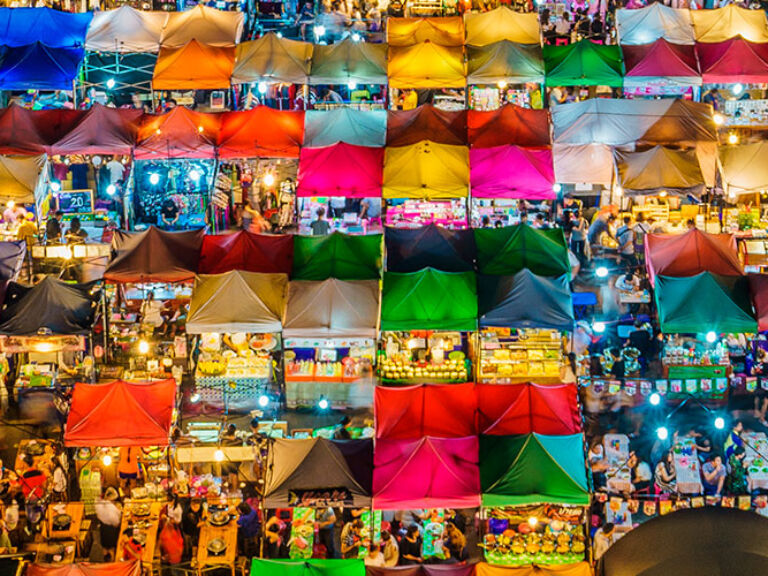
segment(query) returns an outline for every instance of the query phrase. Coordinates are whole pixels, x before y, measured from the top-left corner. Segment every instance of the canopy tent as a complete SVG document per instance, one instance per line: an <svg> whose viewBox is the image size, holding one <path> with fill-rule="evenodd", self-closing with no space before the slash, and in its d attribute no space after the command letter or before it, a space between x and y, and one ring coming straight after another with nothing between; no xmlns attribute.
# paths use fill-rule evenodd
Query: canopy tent
<svg viewBox="0 0 768 576"><path fill-rule="evenodd" d="M382 194L384 198L418 198L425 199L448 198L462 198L468 196L469 178L469 149L464 146L441 144L425 140L412 145L393 148L386 148L384 156L383 181Z"/></svg>
<svg viewBox="0 0 768 576"><path fill-rule="evenodd" d="M663 38L659 38L652 43L622 46L622 50L626 72L625 71L624 86L635 86L644 85L650 82L662 82L687 86L702 84L698 61L694 46L686 44L674 44Z"/></svg>
<svg viewBox="0 0 768 576"><path fill-rule="evenodd" d="M89 384L79 382L75 385L64 435L64 444L69 447L168 446L176 398L176 383L173 378L149 383L137 383L117 381L106 384Z"/></svg>
<svg viewBox="0 0 768 576"><path fill-rule="evenodd" d="M623 66L621 48L615 45L596 44L590 40L586 39L579 42L562 46L550 45L545 45L543 51L547 86L595 86L604 85L612 87L622 87Z"/></svg>
<svg viewBox="0 0 768 576"><path fill-rule="evenodd" d="M690 15L692 20L696 42L713 43L721 42L739 36L751 42L768 42L768 23L764 12L760 10L752 10L740 7L734 4L730 4L722 8L706 10L691 10Z"/></svg>
<svg viewBox="0 0 768 576"><path fill-rule="evenodd" d="M163 115L146 115L142 118L138 133L138 143L134 152L136 159L204 158L214 158L216 153L215 147L220 129L220 116L196 112L184 107L176 107Z"/></svg>
<svg viewBox="0 0 768 576"><path fill-rule="evenodd" d="M469 143L472 148L488 148L506 145L515 145L525 147L542 147L551 145L549 126L549 113L545 110L537 110L524 108L511 104L507 104L498 109L490 111L469 110L467 119Z"/></svg>
<svg viewBox="0 0 768 576"><path fill-rule="evenodd" d="M482 275L478 277L478 299L479 323L481 327L538 328L572 332L575 320L568 274L550 278L536 275L525 268L513 276L488 276Z"/></svg>
<svg viewBox="0 0 768 576"><path fill-rule="evenodd" d="M411 110L394 110L388 112L386 127L386 145L392 147L409 146L424 140L429 140L436 143L454 145L467 145L467 110L447 111L437 108L431 104L425 104Z"/></svg>
<svg viewBox="0 0 768 576"><path fill-rule="evenodd" d="M477 328L477 299L474 272L443 272L430 268L425 268L417 272L405 273L385 272L382 293L381 331L436 330L473 331ZM451 298L438 298L438 294L449 294Z"/></svg>
<svg viewBox="0 0 768 576"><path fill-rule="evenodd" d="M193 40L209 46L231 47L237 44L242 35L244 24L244 13L237 11L222 11L199 4L190 10L178 12L169 12L167 22L163 30L161 41L161 47L178 47L183 46Z"/></svg>
<svg viewBox="0 0 768 576"><path fill-rule="evenodd" d="M78 154L110 154L131 155L136 140L138 128L137 121L142 114L140 110L135 109L113 108L94 103L92 107L85 112L77 124L62 138L55 143L52 148L52 153L61 155Z"/></svg>
<svg viewBox="0 0 768 576"><path fill-rule="evenodd" d="M379 279L381 274L382 256L382 234L354 236L335 232L326 236L294 236L294 251L292 280L324 280L330 278L336 278L342 280L356 280Z"/></svg>
<svg viewBox="0 0 768 576"><path fill-rule="evenodd" d="M373 503L376 509L448 508L471 508L479 506L480 482L478 472L478 440L476 436L460 438L441 438L425 437L409 440L378 439L374 456Z"/></svg>
<svg viewBox="0 0 768 576"><path fill-rule="evenodd" d="M538 17L535 12L521 13L503 4L494 9L486 12L478 12L472 11L464 13L464 23L466 31L466 45L480 47L503 41L526 45L541 44L541 31Z"/></svg>
<svg viewBox="0 0 768 576"><path fill-rule="evenodd" d="M464 22L460 16L452 17L429 17L393 18L387 22L387 42L389 46L400 47L411 46L428 41L441 46L452 47L460 47L464 45Z"/></svg>
<svg viewBox="0 0 768 576"><path fill-rule="evenodd" d="M582 183L599 184L609 188L615 175L612 150L609 146L602 144L588 144L576 145L555 143L552 148L553 160L556 182L561 183L577 184Z"/></svg>
<svg viewBox="0 0 768 576"><path fill-rule="evenodd" d="M695 275L705 271L727 276L738 276L743 274L743 269L738 256L735 237L730 234L711 234L694 229L680 235L650 234L646 236L645 248L646 262L650 281L653 285L655 276L685 277Z"/></svg>
<svg viewBox="0 0 768 576"><path fill-rule="evenodd" d="M543 385L532 383L523 383L514 385L476 384L478 430L480 434L501 436L537 433L555 436L578 434L582 428L579 407L578 389L575 384Z"/></svg>
<svg viewBox="0 0 768 576"><path fill-rule="evenodd" d="M293 260L293 235L270 235L256 234L243 230L233 234L211 235L204 235L197 271L202 274L218 274L235 270L276 274L290 274Z"/></svg>
<svg viewBox="0 0 768 576"><path fill-rule="evenodd" d="M272 560L253 558L251 567L250 576L366 576L366 569L364 563L358 559L316 559L312 558L299 561L283 560Z"/></svg>
<svg viewBox="0 0 768 576"><path fill-rule="evenodd" d="M366 576L475 576L477 568L483 563L471 564L473 563L453 564L438 564L423 563L415 565L387 567L371 566L366 566ZM505 572L509 570L509 567L504 567Z"/></svg>
<svg viewBox="0 0 768 576"><path fill-rule="evenodd" d="M160 11L148 11L138 10L127 4L113 10L94 12L85 42L88 51L105 52L132 53L139 52L159 52L162 31L168 19L168 12Z"/></svg>
<svg viewBox="0 0 768 576"><path fill-rule="evenodd" d="M300 152L297 180L297 197L322 196L340 196L352 198L380 197L382 188L382 165L385 149L347 144L343 142L319 148L302 148Z"/></svg>
<svg viewBox="0 0 768 576"><path fill-rule="evenodd" d="M489 564L484 562L479 562L476 566L475 572L476 576L594 576L592 564L586 561L572 563L566 564L540 565L536 564L525 565L513 567L509 566Z"/></svg>
<svg viewBox="0 0 768 576"><path fill-rule="evenodd" d="M327 45L316 45L313 50L309 83L314 85L325 84L348 84L352 83L371 84L387 84L387 45L353 41L350 36L338 43Z"/></svg>
<svg viewBox="0 0 768 576"><path fill-rule="evenodd" d="M235 62L232 78L232 84L244 84L258 82L297 84L304 84L308 83L313 48L313 44L279 37L272 31L255 40L237 44Z"/></svg>
<svg viewBox="0 0 768 576"><path fill-rule="evenodd" d="M719 147L719 157L723 184L728 194L735 194L756 193L768 188L768 163L762 160L768 156L768 142L761 141L737 146L725 146Z"/></svg>
<svg viewBox="0 0 768 576"><path fill-rule="evenodd" d="M473 270L476 251L474 237L470 229L454 230L433 224L418 228L387 228L385 236L386 254L386 269L391 272L415 272L427 267L447 272L464 272Z"/></svg>
<svg viewBox="0 0 768 576"><path fill-rule="evenodd" d="M480 476L482 488L482 506L496 507L538 503L589 505L590 494L587 480L584 453L584 440L581 434L563 435L545 435L533 433L515 436L480 436L479 445Z"/></svg>
<svg viewBox="0 0 768 576"><path fill-rule="evenodd" d="M624 8L616 10L616 20L619 43L623 46L648 44L659 39L664 39L669 42L682 45L694 45L694 31L689 10L671 8L660 3L653 3L638 9L628 9Z"/></svg>
<svg viewBox="0 0 768 576"><path fill-rule="evenodd" d="M758 331L763 332L768 331L768 276L761 274L748 274L751 299L758 323Z"/></svg>
<svg viewBox="0 0 768 576"><path fill-rule="evenodd" d="M85 53L83 47L65 48L61 47L55 48L41 42L36 42L21 46L14 46L0 45L0 90L72 90L73 82L78 74L84 58Z"/></svg>
<svg viewBox="0 0 768 576"><path fill-rule="evenodd" d="M192 40L188 43L179 47L162 47L155 66L152 83L153 89L159 90L229 89L234 66L235 52L234 47L215 47L202 44L196 40Z"/></svg>
<svg viewBox="0 0 768 576"><path fill-rule="evenodd" d="M743 276L723 276L709 272L702 272L693 276L681 277L657 276L654 291L660 326L663 333L700 333L712 331L719 333L753 333L757 331L757 324L749 297L748 280Z"/></svg>
<svg viewBox="0 0 768 576"><path fill-rule="evenodd" d="M462 47L446 47L427 41L412 46L402 47L390 47L387 72L390 87L398 89L461 88L465 88L465 67Z"/></svg>
<svg viewBox="0 0 768 576"><path fill-rule="evenodd" d="M0 200L12 200L19 203L35 203L35 191L38 185L41 173L47 162L45 155L33 156L0 156Z"/></svg>
<svg viewBox="0 0 768 576"><path fill-rule="evenodd" d="M600 559L596 573L600 576L665 576L672 574L679 576L730 576L736 574L762 574L768 570L768 555L763 544L768 534L768 520L759 514L734 508L708 506L702 508L684 509L668 515L659 516L643 523L613 545Z"/></svg>
<svg viewBox="0 0 768 576"><path fill-rule="evenodd" d="M20 273L25 256L27 247L25 241L0 241L0 283L2 283L13 280L15 281Z"/></svg>
<svg viewBox="0 0 768 576"><path fill-rule="evenodd" d="M302 495L329 490L341 490L347 492L350 500L344 504L356 507L368 507L371 502L371 490L373 467L373 441L369 439L334 441L323 438L293 439L275 438L271 451L272 456L264 489L266 507L275 508L302 505Z"/></svg>
<svg viewBox="0 0 768 576"><path fill-rule="evenodd" d="M304 135L304 111L279 111L263 105L246 111L228 112L221 115L221 124L218 134L218 154L220 158L247 158L256 157L279 158L298 158Z"/></svg>
<svg viewBox="0 0 768 576"><path fill-rule="evenodd" d="M479 273L494 275L512 275L526 268L539 276L558 276L571 273L567 247L562 229L537 229L525 224L495 229L474 229Z"/></svg>
<svg viewBox="0 0 768 576"><path fill-rule="evenodd" d="M470 153L470 180L473 198L520 198L530 200L555 199L557 195L554 190L555 178L552 151L550 147L536 148L527 148L511 145L489 148L471 148Z"/></svg>
<svg viewBox="0 0 768 576"><path fill-rule="evenodd" d="M15 8L0 8L0 45L19 47L39 42L43 42L51 48L61 48L84 47L86 35L93 16L92 12L72 13L45 7L37 8Z"/></svg>
<svg viewBox="0 0 768 576"><path fill-rule="evenodd" d="M292 281L289 285L283 333L283 338L368 338L375 339L377 335L379 308L379 280L346 281L330 278L323 281Z"/></svg>
<svg viewBox="0 0 768 576"><path fill-rule="evenodd" d="M647 150L635 152L614 151L618 182L622 187L624 194L643 194L665 190L670 192L699 194L705 190L705 180L700 167L698 158L694 150L678 150L661 146L656 146Z"/></svg>
<svg viewBox="0 0 768 576"><path fill-rule="evenodd" d="M476 435L476 403L474 384L470 383L441 385L425 384L401 387L391 387L377 386L375 390L374 411L376 419L375 427L377 439L398 440L415 440L425 437L448 438L458 438Z"/></svg>
<svg viewBox="0 0 768 576"><path fill-rule="evenodd" d="M541 45L536 44L528 45L518 44L505 40L481 47L468 46L467 51L468 62L467 67L467 84L489 84L508 83L512 84L539 83L545 83L545 71Z"/></svg>
<svg viewBox="0 0 768 576"><path fill-rule="evenodd" d="M196 277L192 293L186 325L186 331L191 334L212 333L275 333L281 331L287 291L288 277L284 274L265 274L235 270L220 274L200 275Z"/></svg>
<svg viewBox="0 0 768 576"><path fill-rule="evenodd" d="M141 562L137 561L122 561L120 562L98 563L84 562L60 565L41 564L31 563L26 566L25 573L28 576L141 576Z"/></svg>
<svg viewBox="0 0 768 576"><path fill-rule="evenodd" d="M330 110L322 111L311 110L306 113L304 145L308 147L321 147L328 146L341 142L356 146L382 147L386 144L387 122L387 112L383 110L359 110L348 107L340 107Z"/></svg>
<svg viewBox="0 0 768 576"><path fill-rule="evenodd" d="M38 113L22 107L15 103L11 103L8 107L0 110L0 154L42 154L46 152L48 143L40 132L36 117Z"/></svg>
<svg viewBox="0 0 768 576"><path fill-rule="evenodd" d="M0 313L0 335L23 336L37 335L41 333L57 335L80 335L90 333L94 320L98 303L101 298L101 290L97 283L79 284L72 284L64 282L52 276L45 276L41 282L31 286L10 282L6 290L4 303Z"/></svg>
<svg viewBox="0 0 768 576"><path fill-rule="evenodd" d="M740 37L730 39L716 43L697 43L695 49L701 68L703 82L708 84L761 83L768 83L768 44L749 42Z"/></svg>
<svg viewBox="0 0 768 576"><path fill-rule="evenodd" d="M114 254L104 273L105 279L115 282L181 282L193 279L196 273L204 234L203 230L177 232L163 231L153 226L141 232L115 231L112 246Z"/></svg>

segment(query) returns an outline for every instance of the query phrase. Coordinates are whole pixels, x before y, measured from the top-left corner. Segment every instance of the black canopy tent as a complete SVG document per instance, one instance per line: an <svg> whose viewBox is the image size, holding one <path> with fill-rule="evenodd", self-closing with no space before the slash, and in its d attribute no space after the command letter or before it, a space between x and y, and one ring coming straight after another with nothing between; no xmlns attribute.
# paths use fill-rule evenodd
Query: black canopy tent
<svg viewBox="0 0 768 576"><path fill-rule="evenodd" d="M464 272L473 270L476 251L474 236L472 230L451 230L431 224L421 228L411 229L387 228L385 236L387 259L387 270L393 272L415 272L427 267L447 272Z"/></svg>

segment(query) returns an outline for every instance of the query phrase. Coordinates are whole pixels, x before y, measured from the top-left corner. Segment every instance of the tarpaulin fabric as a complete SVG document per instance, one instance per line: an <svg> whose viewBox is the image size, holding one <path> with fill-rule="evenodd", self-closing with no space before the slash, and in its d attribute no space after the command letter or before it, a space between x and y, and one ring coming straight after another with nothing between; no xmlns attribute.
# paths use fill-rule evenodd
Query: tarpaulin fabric
<svg viewBox="0 0 768 576"><path fill-rule="evenodd" d="M176 232L163 231L155 227L151 227L145 231L139 232L115 231L112 246L114 255L107 267L104 275L105 279L117 282L181 282L193 279L198 267L199 257L204 235L204 230Z"/></svg>
<svg viewBox="0 0 768 576"><path fill-rule="evenodd" d="M539 503L588 505L590 497L585 465L583 435L544 435L535 434L504 436L481 435L479 441L480 476L482 488L482 506L495 507Z"/></svg>
<svg viewBox="0 0 768 576"><path fill-rule="evenodd" d="M712 107L708 104L688 101L680 99L672 99L666 112L656 119L643 135L638 139L638 143L651 145L662 144L671 144L686 145L696 143L714 143L718 141L718 128L714 120ZM714 148L711 154L716 155Z"/></svg>
<svg viewBox="0 0 768 576"><path fill-rule="evenodd" d="M380 293L378 280L345 281L331 278L323 281L292 281L289 285L283 332L283 338L343 338L350 337L375 339L377 335Z"/></svg>
<svg viewBox="0 0 768 576"><path fill-rule="evenodd" d="M161 47L180 47L194 40L202 44L213 46L235 46L242 35L245 16L243 12L235 11L222 11L199 4L192 9L181 12L169 12L167 21L161 39Z"/></svg>
<svg viewBox="0 0 768 576"><path fill-rule="evenodd" d="M34 120L37 113L12 102L8 107L0 110L0 154L41 154L45 152L47 143L44 136L40 133L38 123Z"/></svg>
<svg viewBox="0 0 768 576"><path fill-rule="evenodd" d="M229 89L234 66L235 52L235 47L219 47L204 45L192 39L189 43L179 47L162 47L155 66L152 82L153 89L160 90Z"/></svg>
<svg viewBox="0 0 768 576"><path fill-rule="evenodd" d="M472 508L480 505L480 484L478 470L478 440L476 436L460 438L438 438L426 437L410 440L377 439L374 457L373 492L373 504L376 509L449 508Z"/></svg>
<svg viewBox="0 0 768 576"><path fill-rule="evenodd" d="M752 10L740 7L734 4L730 4L722 8L705 10L692 10L690 13L693 25L696 42L713 43L721 42L739 36L751 42L768 42L768 24L764 10Z"/></svg>
<svg viewBox="0 0 768 576"><path fill-rule="evenodd" d="M313 52L309 79L309 83L314 85L325 84L347 84L351 83L372 84L387 84L387 46L383 44L377 44L353 41L350 36L340 42L328 45L316 45Z"/></svg>
<svg viewBox="0 0 768 576"><path fill-rule="evenodd" d="M656 234L646 235L645 247L646 265L652 285L656 276L682 277L695 275L705 271L728 276L738 276L743 274L743 269L738 257L735 237L730 234L710 234L697 229L693 229L681 235Z"/></svg>
<svg viewBox="0 0 768 576"><path fill-rule="evenodd" d="M162 31L168 19L168 12L160 11L148 11L138 10L126 4L114 10L94 12L92 21L87 34L85 44L88 51L103 52L132 53L139 52L159 52Z"/></svg>
<svg viewBox="0 0 768 576"><path fill-rule="evenodd" d="M46 155L37 156L0 156L0 199L11 200L21 203L35 203L35 191L41 172L46 164Z"/></svg>
<svg viewBox="0 0 768 576"><path fill-rule="evenodd" d="M235 65L232 76L232 84L244 84L258 82L298 84L304 84L308 83L313 48L313 44L279 37L273 32L269 32L256 40L240 43L236 49Z"/></svg>
<svg viewBox="0 0 768 576"><path fill-rule="evenodd" d="M475 388L477 400L477 413L479 434L503 436L535 433L556 436L578 434L582 430L579 408L578 388L575 384L543 385L532 383L521 383L508 385L486 384L477 384Z"/></svg>
<svg viewBox="0 0 768 576"><path fill-rule="evenodd" d="M671 8L660 3L653 3L638 9L616 9L617 33L621 46L647 44L661 38L675 44L694 45L694 31L689 10Z"/></svg>
<svg viewBox="0 0 768 576"><path fill-rule="evenodd" d="M768 519L750 510L708 506L707 507L679 510L671 514L658 516L642 524L614 543L600 559L596 573L601 576L667 576L671 574L678 576L699 576L705 573L714 576L726 576L730 574L764 574L768 569L768 554L763 544L768 533Z"/></svg>
<svg viewBox="0 0 768 576"><path fill-rule="evenodd" d="M469 143L472 148L487 148L506 145L514 145L526 147L542 147L551 145L549 126L549 113L545 110L537 110L524 108L511 104L507 104L498 109L490 111L469 110L467 119Z"/></svg>
<svg viewBox="0 0 768 576"><path fill-rule="evenodd" d="M474 331L477 326L477 299L475 275L473 272L443 272L430 268L426 268L417 272L405 273L385 272L382 293L381 331L436 330ZM450 294L451 298L436 298L435 294Z"/></svg>
<svg viewBox="0 0 768 576"><path fill-rule="evenodd" d="M513 275L525 268L541 276L558 276L571 273L567 247L562 229L537 229L525 224L496 229L474 229L477 252L477 264L480 273L494 275Z"/></svg>
<svg viewBox="0 0 768 576"><path fill-rule="evenodd" d="M555 199L557 194L554 190L555 178L552 151L550 147L534 148L527 148L511 145L489 148L471 148L470 153L470 180L473 198L513 198L533 200Z"/></svg>
<svg viewBox="0 0 768 576"><path fill-rule="evenodd" d="M286 560L270 560L253 558L251 567L250 576L365 576L365 565L361 559L316 559L312 558L300 561Z"/></svg>
<svg viewBox="0 0 768 576"><path fill-rule="evenodd" d="M215 148L219 133L221 119L219 115L195 112L184 107L176 107L162 115L145 115L141 120L138 135L138 143L134 152L136 159L207 158L215 158Z"/></svg>
<svg viewBox="0 0 768 576"><path fill-rule="evenodd" d="M71 90L75 78L78 74L85 55L84 48L53 48L41 42L37 42L21 46L0 46L0 89L7 90Z"/></svg>
<svg viewBox="0 0 768 576"><path fill-rule="evenodd" d="M287 293L288 277L284 274L269 274L235 270L220 274L204 274L196 277L192 293L186 325L186 331L191 334L212 333L275 333L281 331Z"/></svg>
<svg viewBox="0 0 768 576"><path fill-rule="evenodd" d="M357 146L382 147L386 144L387 122L387 112L383 110L359 110L348 107L341 107L324 111L316 110L306 112L304 145L308 147L323 147L342 142Z"/></svg>
<svg viewBox="0 0 768 576"><path fill-rule="evenodd" d="M555 143L552 148L556 182L575 184L581 183L600 184L606 187L610 187L614 177L613 155L610 147L603 144L588 144L576 145Z"/></svg>
<svg viewBox="0 0 768 576"><path fill-rule="evenodd" d="M176 383L173 378L149 383L136 383L119 381L103 384L76 383L72 397L64 435L64 444L69 447L168 446L176 398Z"/></svg>
<svg viewBox="0 0 768 576"><path fill-rule="evenodd" d="M329 440L324 438L292 439L276 438L272 446L272 462L265 481L265 506L272 508L302 505L299 493L306 491L323 491L331 489L344 489L351 497L352 501L345 504L357 507L370 507L373 466L373 439L345 440ZM333 576L338 576L339 572L333 572Z"/></svg>
<svg viewBox="0 0 768 576"><path fill-rule="evenodd" d="M411 110L394 110L388 112L386 128L386 145L392 147L409 146L425 140L429 140L436 143L454 145L467 145L467 110L449 111L441 110L430 104L425 104Z"/></svg>
<svg viewBox="0 0 768 576"><path fill-rule="evenodd" d="M748 42L739 36L722 42L712 43L697 43L695 47L696 54L700 64L703 82L708 84L713 83L768 83L768 44Z"/></svg>
<svg viewBox="0 0 768 576"><path fill-rule="evenodd" d="M137 121L142 114L141 110L106 107L96 102L91 108L86 111L78 123L62 138L55 143L52 148L52 153L61 155L80 154L111 154L130 155L136 140L138 129Z"/></svg>
<svg viewBox="0 0 768 576"><path fill-rule="evenodd" d="M329 196L355 198L372 198L381 196L384 152L383 148L350 145L343 142L319 148L302 148L300 152L297 180L297 197L321 196Z"/></svg>
<svg viewBox="0 0 768 576"><path fill-rule="evenodd" d="M592 566L588 561L558 565L535 565L515 566L497 565L481 562L475 565L475 572L476 576L593 576L593 571Z"/></svg>
<svg viewBox="0 0 768 576"><path fill-rule="evenodd" d="M572 331L575 320L568 274L550 278L536 275L529 270L523 269L513 276L478 276L478 301L479 323L480 327L536 328L566 331Z"/></svg>
<svg viewBox="0 0 768 576"><path fill-rule="evenodd" d="M467 84L496 84L502 82L513 84L536 83L544 83L545 77L545 72L542 49L538 44L524 45L504 40L481 47L468 47Z"/></svg>
<svg viewBox="0 0 768 576"><path fill-rule="evenodd" d="M748 274L751 299L758 323L758 331L763 332L768 331L768 275L756 274Z"/></svg>
<svg viewBox="0 0 768 576"><path fill-rule="evenodd" d="M121 562L99 563L84 562L65 565L49 565L45 564L31 563L26 566L25 574L28 576L140 576L141 572L141 563L137 561L125 561Z"/></svg>
<svg viewBox="0 0 768 576"><path fill-rule="evenodd" d="M330 278L336 278L342 280L356 280L379 279L381 275L382 257L382 234L362 235L349 235L336 232L326 236L294 236L293 280L324 280Z"/></svg>
<svg viewBox="0 0 768 576"><path fill-rule="evenodd" d="M470 229L454 230L433 224L418 228L387 228L385 236L386 254L386 269L391 272L415 272L427 267L448 272L461 272L473 270L476 253L474 235Z"/></svg>
<svg viewBox="0 0 768 576"><path fill-rule="evenodd" d="M440 438L458 438L476 435L476 401L474 384L470 383L440 385L426 384L402 387L392 387L376 386L374 404L376 437L380 439L395 440L417 440L425 436Z"/></svg>
<svg viewBox="0 0 768 576"><path fill-rule="evenodd" d="M562 46L550 45L544 45L543 54L546 72L546 86L595 86L602 85L614 87L622 87L623 65L622 56L620 47L615 45L596 44L590 40L586 39L579 42Z"/></svg>
<svg viewBox="0 0 768 576"><path fill-rule="evenodd" d="M674 44L663 38L659 38L652 43L622 46L625 68L624 85L640 85L648 82L661 81L686 85L701 85L701 75L694 45Z"/></svg>
<svg viewBox="0 0 768 576"><path fill-rule="evenodd" d="M298 158L304 137L304 111L280 111L262 105L247 111L227 112L221 115L221 125L218 134L218 154L220 158L250 158L255 157L278 158Z"/></svg>
<svg viewBox="0 0 768 576"><path fill-rule="evenodd" d="M618 150L614 152L616 162L618 183L622 186L624 193L630 195L634 193L651 193L663 190L680 193L701 193L705 187L705 182L695 150L678 150L662 146L656 146L647 150L636 152L624 152Z"/></svg>
<svg viewBox="0 0 768 576"><path fill-rule="evenodd" d="M0 281L4 282L16 279L21 271L22 266L26 253L26 243L23 241L2 241L0 244Z"/></svg>
<svg viewBox="0 0 768 576"><path fill-rule="evenodd" d="M438 45L450 47L461 47L464 43L464 22L460 16L452 17L428 17L392 18L387 21L387 42L389 46L402 47L412 46L422 42L428 41Z"/></svg>
<svg viewBox="0 0 768 576"><path fill-rule="evenodd" d="M750 301L748 279L743 276L724 276L706 272L702 272L693 276L681 277L657 276L654 291L660 326L663 333L700 333L712 331L719 333L753 333L757 331L757 325Z"/></svg>
<svg viewBox="0 0 768 576"><path fill-rule="evenodd" d="M472 46L485 46L502 41L507 41L525 45L541 44L541 33L539 19L535 12L521 13L503 4L494 9L486 12L478 12L472 11L464 13L464 21L466 33L466 44Z"/></svg>
<svg viewBox="0 0 768 576"><path fill-rule="evenodd" d="M768 142L761 141L737 146L723 146L719 148L719 156L722 180L727 193L732 194L755 193L768 188L768 163L762 160L768 156Z"/></svg>
<svg viewBox="0 0 768 576"><path fill-rule="evenodd" d="M400 89L459 88L465 88L465 67L462 47L444 47L428 41L413 46L403 47L390 47L387 73L390 87Z"/></svg>
<svg viewBox="0 0 768 576"><path fill-rule="evenodd" d="M290 274L292 266L293 254L293 235L270 235L256 234L243 230L233 234L211 235L204 235L197 271L202 274L218 274L234 270L239 270L264 273L277 273Z"/></svg>
<svg viewBox="0 0 768 576"><path fill-rule="evenodd" d="M385 567L375 566L366 566L366 576L475 576L476 567L480 564L468 564L421 564L406 566Z"/></svg>
<svg viewBox="0 0 768 576"><path fill-rule="evenodd" d="M70 284L47 275L40 283L31 286L10 282L6 290L4 303L0 313L0 335L23 336L38 335L41 331L56 335L74 335L87 334L91 331L101 293L100 285L93 282L85 284Z"/></svg>
<svg viewBox="0 0 768 576"><path fill-rule="evenodd" d="M387 147L384 156L383 183L382 194L385 199L400 198L438 199L443 198L465 198L469 193L469 149L465 146L441 144L425 140L412 145L400 147Z"/></svg>
<svg viewBox="0 0 768 576"><path fill-rule="evenodd" d="M56 10L47 7L35 8L16 8L0 8L0 45L19 47L41 42L52 48L61 48L84 47L86 35L93 16L91 12L79 13L73 13Z"/></svg>
<svg viewBox="0 0 768 576"><path fill-rule="evenodd" d="M56 109L45 109L32 111L31 119L35 122L38 132L47 144L46 150L50 150L52 145L72 130L83 117L86 111L61 108Z"/></svg>

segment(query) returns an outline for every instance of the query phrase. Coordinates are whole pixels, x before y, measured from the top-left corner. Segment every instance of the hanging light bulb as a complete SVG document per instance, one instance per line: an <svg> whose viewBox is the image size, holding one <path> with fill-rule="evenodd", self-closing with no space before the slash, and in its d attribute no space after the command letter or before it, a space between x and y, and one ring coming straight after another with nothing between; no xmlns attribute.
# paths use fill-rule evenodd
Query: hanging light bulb
<svg viewBox="0 0 768 576"><path fill-rule="evenodd" d="M160 177L158 173L151 173L149 177L149 181L151 185L156 185L160 182Z"/></svg>
<svg viewBox="0 0 768 576"><path fill-rule="evenodd" d="M661 402L661 398L659 394L655 392L649 396L649 400L650 404L654 406L658 406Z"/></svg>
<svg viewBox="0 0 768 576"><path fill-rule="evenodd" d="M148 354L150 348L149 344L145 339L144 341L143 339L139 341L138 348L140 354L144 355Z"/></svg>
<svg viewBox="0 0 768 576"><path fill-rule="evenodd" d="M201 176L199 172L199 171L193 169L189 174L191 180L195 181L193 182L198 182Z"/></svg>
<svg viewBox="0 0 768 576"><path fill-rule="evenodd" d="M109 78L106 82L106 87L111 90L112 89L115 87L116 83L115 79L113 78Z"/></svg>
<svg viewBox="0 0 768 576"><path fill-rule="evenodd" d="M103 465L109 467L112 463L112 459L111 455L107 453L102 456L101 460Z"/></svg>
<svg viewBox="0 0 768 576"><path fill-rule="evenodd" d="M268 406L269 402L269 396L268 396L264 394L258 398L258 405L262 408L264 408Z"/></svg>
<svg viewBox="0 0 768 576"><path fill-rule="evenodd" d="M222 449L221 448L217 448L214 453L213 455L214 459L216 462L220 462L224 461L225 457L225 455Z"/></svg>
<svg viewBox="0 0 768 576"><path fill-rule="evenodd" d="M265 95L268 89L268 84L265 82L259 82L258 85L258 92L263 95L264 93Z"/></svg>
<svg viewBox="0 0 768 576"><path fill-rule="evenodd" d="M110 196L114 196L116 192L116 188L114 184L109 184L106 188L106 194Z"/></svg>
<svg viewBox="0 0 768 576"><path fill-rule="evenodd" d="M273 174L270 172L266 172L263 178L263 182L265 186L269 187L273 186L275 182L275 178Z"/></svg>

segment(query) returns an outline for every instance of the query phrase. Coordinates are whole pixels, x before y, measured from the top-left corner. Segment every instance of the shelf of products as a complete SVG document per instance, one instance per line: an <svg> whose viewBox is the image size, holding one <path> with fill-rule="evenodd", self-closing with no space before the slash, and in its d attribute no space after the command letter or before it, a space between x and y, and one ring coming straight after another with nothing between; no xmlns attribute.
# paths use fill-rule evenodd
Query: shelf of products
<svg viewBox="0 0 768 576"><path fill-rule="evenodd" d="M372 377L375 354L375 345L372 339L358 339L322 341L307 339L286 340L285 367L285 381L302 382L354 382L365 377Z"/></svg>
<svg viewBox="0 0 768 576"><path fill-rule="evenodd" d="M380 353L379 366L379 375L384 382L467 382L471 375L471 364L467 357L467 346L465 334L457 332L410 332L386 333L384 350Z"/></svg>
<svg viewBox="0 0 768 576"><path fill-rule="evenodd" d="M386 214L386 225L402 228L426 226L431 223L437 224L447 228L462 229L467 227L467 208L465 199L440 200L430 201L409 199L403 201L393 200L387 201Z"/></svg>
<svg viewBox="0 0 768 576"><path fill-rule="evenodd" d="M486 383L508 383L533 378L559 378L563 359L563 341L559 332L551 330L526 329L493 328L483 330L480 334L480 352L478 381Z"/></svg>

